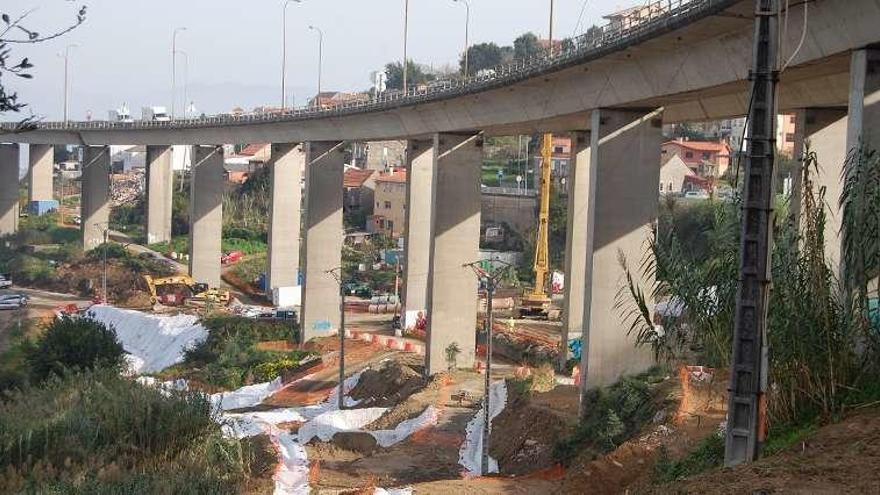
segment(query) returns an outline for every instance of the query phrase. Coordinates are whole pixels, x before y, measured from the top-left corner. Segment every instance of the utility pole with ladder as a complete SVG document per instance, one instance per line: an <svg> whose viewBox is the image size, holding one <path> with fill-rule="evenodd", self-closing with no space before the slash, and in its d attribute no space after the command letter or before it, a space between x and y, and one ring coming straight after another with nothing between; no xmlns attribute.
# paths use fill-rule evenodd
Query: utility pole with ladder
<svg viewBox="0 0 880 495"><path fill-rule="evenodd" d="M766 434L766 395L768 370L767 345L767 313L771 283L771 263L774 192L774 161L776 145L776 89L778 78L778 15L777 0L756 0L753 68L750 77L752 84L751 102L748 118L748 143L745 170L741 225L739 283L737 293L725 452L725 466L733 466L758 459Z"/></svg>

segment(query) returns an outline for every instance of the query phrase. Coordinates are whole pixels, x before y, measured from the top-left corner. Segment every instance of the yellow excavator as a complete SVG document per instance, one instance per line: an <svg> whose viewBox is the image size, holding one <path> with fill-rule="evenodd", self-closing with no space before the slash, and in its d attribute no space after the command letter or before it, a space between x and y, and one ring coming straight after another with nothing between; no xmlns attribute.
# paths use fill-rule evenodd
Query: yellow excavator
<svg viewBox="0 0 880 495"><path fill-rule="evenodd" d="M191 277L184 275L178 275L155 279L148 275L143 276L149 292L151 304L161 303L170 306L175 306L190 303L200 304L211 303L225 305L230 302L230 293L227 289L211 288L207 284L195 282ZM174 285L178 290L160 290L159 288L169 288Z"/></svg>
<svg viewBox="0 0 880 495"><path fill-rule="evenodd" d="M533 268L535 276L534 288L522 296L519 311L521 316L548 316L551 308L551 299L549 293L549 215L552 145L552 134L544 133L541 151L542 162L541 171L539 219L536 240L534 264Z"/></svg>

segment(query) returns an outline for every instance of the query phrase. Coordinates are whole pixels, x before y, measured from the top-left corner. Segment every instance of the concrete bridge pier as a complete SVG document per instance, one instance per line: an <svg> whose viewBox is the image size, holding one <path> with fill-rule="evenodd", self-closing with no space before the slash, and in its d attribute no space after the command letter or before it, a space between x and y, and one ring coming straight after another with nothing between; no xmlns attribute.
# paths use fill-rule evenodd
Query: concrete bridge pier
<svg viewBox="0 0 880 495"><path fill-rule="evenodd" d="M659 151L662 140L662 111L641 112L599 109L593 111L589 149L581 148L578 158L588 159L589 169L586 175L586 184L581 183L570 193L579 196L571 201L586 205L586 224L572 236L582 242L586 238L586 249L580 253L574 251L571 256L586 255L583 271L572 271L572 278L577 278L584 272L583 348L581 362L582 390L613 384L621 376L644 371L654 363L651 349L634 347L635 339L627 334L629 327L623 320L620 310L615 309L616 295L625 282L623 269L619 262L619 254L625 256L631 271L640 275L639 266L648 249L649 227L656 222L658 206ZM654 280L641 280L643 286L650 287ZM649 310L653 307L653 301L648 300ZM581 282L567 280L567 285ZM584 203L583 194L589 194Z"/></svg>
<svg viewBox="0 0 880 495"><path fill-rule="evenodd" d="M171 237L173 190L172 151L171 146L146 146L146 191L147 201L145 209L147 244L170 241Z"/></svg>
<svg viewBox="0 0 880 495"><path fill-rule="evenodd" d="M568 358L568 340L582 336L584 327L584 313L586 278L586 254L588 247L589 199L595 195L595 180L590 181L590 146L591 140L589 131L571 132L571 156L568 181L567 228L565 259L564 311L561 340L560 367L564 366Z"/></svg>
<svg viewBox="0 0 880 495"><path fill-rule="evenodd" d="M198 282L206 283L213 287L219 286L221 282L221 271L220 266L222 231L222 200L225 183L223 147L219 146L194 146L192 152L193 157L190 194L189 275Z"/></svg>
<svg viewBox="0 0 880 495"><path fill-rule="evenodd" d="M19 144L5 144L0 144L0 236L14 234L17 230L19 214Z"/></svg>
<svg viewBox="0 0 880 495"><path fill-rule="evenodd" d="M429 375L446 370L449 366L472 368L475 358L477 302L478 282L471 269L462 265L478 260L481 207L480 196L480 184L482 153L482 135L437 134L434 138L433 182L431 192L433 200L430 224L430 239L427 288L428 330L426 352L426 365ZM453 347L457 347L454 363L447 360L447 350Z"/></svg>
<svg viewBox="0 0 880 495"><path fill-rule="evenodd" d="M108 146L85 146L82 165L81 223L83 250L88 251L100 246L104 241L105 230L109 228L110 202L110 150Z"/></svg>
<svg viewBox="0 0 880 495"><path fill-rule="evenodd" d="M343 177L345 157L342 141L319 141L307 143L305 147L305 165L306 203L303 260L304 282L302 292L302 309L301 324L304 342L316 337L330 335L340 328L340 288L336 277L340 274L328 272L340 268L343 239Z"/></svg>
<svg viewBox="0 0 880 495"><path fill-rule="evenodd" d="M268 165L271 177L271 200L268 244L268 274L267 287L270 298L273 289L298 285L300 245L301 207L302 194L301 181L305 160L305 153L301 144L293 143L272 144L271 155Z"/></svg>
<svg viewBox="0 0 880 495"><path fill-rule="evenodd" d="M29 203L34 201L54 199L53 194L53 179L54 145L34 144L29 145L28 199Z"/></svg>
<svg viewBox="0 0 880 495"><path fill-rule="evenodd" d="M797 112L795 147L797 157L803 162L807 149L816 155L818 170L811 170L815 193L825 187L825 202L828 206L825 228L826 257L831 266L840 269L842 246L841 232L843 212L839 209L839 202L843 188L842 174L848 159L855 156L861 145L867 151L880 151L880 49L861 49L851 53L849 99L848 108L805 108ZM802 169L793 180L792 203L791 208L794 221L800 222Z"/></svg>
<svg viewBox="0 0 880 495"><path fill-rule="evenodd" d="M406 217L404 251L404 281L402 294L404 322L406 312L426 312L427 290L431 236L432 185L436 167L434 140L410 140L407 144L405 165L407 174L406 195Z"/></svg>

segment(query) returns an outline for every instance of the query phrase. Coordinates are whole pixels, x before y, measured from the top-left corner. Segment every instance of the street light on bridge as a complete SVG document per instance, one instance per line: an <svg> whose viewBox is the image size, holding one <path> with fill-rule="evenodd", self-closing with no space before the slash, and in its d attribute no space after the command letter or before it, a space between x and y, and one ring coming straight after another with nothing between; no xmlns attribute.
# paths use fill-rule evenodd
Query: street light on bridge
<svg viewBox="0 0 880 495"><path fill-rule="evenodd" d="M405 0L404 11L404 22L403 45L402 81L402 88L405 96L407 93L407 79L408 73L407 50L408 26L408 14L409 0Z"/></svg>
<svg viewBox="0 0 880 495"><path fill-rule="evenodd" d="M57 55L64 58L64 84L63 107L63 120L66 124L68 122L69 108L68 102L69 98L69 57L70 49L73 48L79 47L79 45L74 43L66 46L63 56L61 53Z"/></svg>
<svg viewBox="0 0 880 495"><path fill-rule="evenodd" d="M468 0L452 0L457 3L459 2L464 4L466 8L465 39L464 52L464 69L463 73L465 78L468 76L469 62L469 21L470 15L469 4Z"/></svg>
<svg viewBox="0 0 880 495"><path fill-rule="evenodd" d="M322 68L323 46L323 31L319 28L313 25L309 25L309 29L317 32L319 37L318 56L318 74L316 102L316 106L320 108L320 97L322 89Z"/></svg>
<svg viewBox="0 0 880 495"><path fill-rule="evenodd" d="M288 5L292 2L302 3L302 0L286 0L283 5L282 22L282 57L281 80L281 110L283 111L286 106L286 49L287 43L286 39L287 27L286 14Z"/></svg>
<svg viewBox="0 0 880 495"><path fill-rule="evenodd" d="M173 121L175 114L176 86L176 56L177 52L176 47L176 38L178 33L182 31L186 31L187 27L178 27L173 30L172 39L172 44L171 59L172 63L171 100L171 107L170 116Z"/></svg>

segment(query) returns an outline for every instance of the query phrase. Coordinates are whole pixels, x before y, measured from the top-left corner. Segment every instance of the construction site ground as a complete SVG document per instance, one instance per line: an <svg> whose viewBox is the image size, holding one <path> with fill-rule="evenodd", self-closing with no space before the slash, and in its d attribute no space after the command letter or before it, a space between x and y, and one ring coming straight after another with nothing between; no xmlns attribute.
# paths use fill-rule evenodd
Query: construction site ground
<svg viewBox="0 0 880 495"><path fill-rule="evenodd" d="M70 304L75 304L79 306L86 306L91 302L76 296L35 289L15 288L0 291L0 294L26 294L30 299L28 306L19 310L12 309L8 310L0 310L0 353L6 350L9 344L8 335L20 321L24 322L31 319L41 319L53 317L56 311Z"/></svg>
<svg viewBox="0 0 880 495"><path fill-rule="evenodd" d="M717 469L687 480L654 488L653 493L712 494L773 493L802 494L880 494L880 474L877 469L880 464L880 405L875 405L854 411L840 422L819 428L817 432L796 443L782 452L765 458L749 465L744 465L731 469Z"/></svg>

